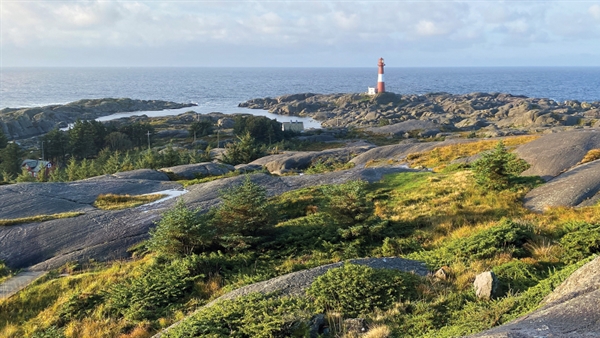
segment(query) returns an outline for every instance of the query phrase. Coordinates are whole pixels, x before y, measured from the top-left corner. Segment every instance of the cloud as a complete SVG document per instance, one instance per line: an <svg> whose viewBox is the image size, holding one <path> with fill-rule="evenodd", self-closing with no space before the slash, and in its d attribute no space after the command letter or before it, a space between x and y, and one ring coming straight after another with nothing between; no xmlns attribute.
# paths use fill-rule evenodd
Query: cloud
<svg viewBox="0 0 600 338"><path fill-rule="evenodd" d="M600 31L600 5L570 2L459 2L452 1L434 2L351 2L339 1L289 2L285 1L265 2L182 2L106 1L92 0L66 2L44 1L3 3L1 14L2 46L4 50L43 51L49 55L70 55L63 51L82 50L77 54L94 53L103 48L112 50L116 62L134 48L140 51L154 50L156 60L170 59L178 60L168 52L176 49L185 54L186 49L194 53L212 53L216 59L226 60L225 53L247 53L245 59L266 60L271 57L280 56L308 60L318 51L324 55L340 55L351 61L373 53L384 54L413 55L416 59L439 58L441 54L454 55L454 51L482 56L493 51L510 55L512 47L522 48L570 40L598 46ZM16 52L5 53L4 63L20 63Z"/></svg>

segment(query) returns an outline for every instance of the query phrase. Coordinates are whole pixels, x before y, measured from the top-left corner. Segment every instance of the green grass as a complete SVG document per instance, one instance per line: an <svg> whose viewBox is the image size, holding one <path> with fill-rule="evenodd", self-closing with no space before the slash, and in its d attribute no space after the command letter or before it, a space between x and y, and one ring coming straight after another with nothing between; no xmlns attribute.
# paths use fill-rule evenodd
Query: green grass
<svg viewBox="0 0 600 338"><path fill-rule="evenodd" d="M215 176L211 176L193 179L191 180L178 180L178 183L182 184L184 188L185 187L190 186L192 185L205 183L224 178L226 178L238 176L242 174L241 172L236 170L237 171L232 171L227 173L223 175Z"/></svg>
<svg viewBox="0 0 600 338"><path fill-rule="evenodd" d="M414 285L415 297L395 299L383 309L368 310L364 315L369 324L388 328L394 337L452 337L470 334L504 323L539 307L541 300L574 271L597 254L594 225L600 223L600 206L581 208L553 208L542 214L532 213L522 207L521 200L531 185L523 185L513 190L490 192L476 186L471 171L454 171L446 173L414 172L388 175L380 182L366 186L364 215L347 220L333 214L332 189L313 187L289 192L271 199L279 216L279 223L261 238L260 243L242 251L213 251L186 258L193 262L193 285L180 290L172 290L170 303L159 305L151 313L161 313L161 318L143 315L126 317L129 298L122 296L121 311L115 313L110 294L116 284L125 295L134 284L139 292L134 303L147 296L152 298L161 297L161 278L148 278L148 271L168 272L174 261L152 254L131 262L120 262L86 271L75 271L72 276L59 278L55 272L31 285L11 299L0 302L0 337L20 337L47 330L59 330L67 337L146 337L182 318L199 306L229 290L291 272L351 258L395 255L416 258L428 262L433 270L444 264L449 277L443 281L427 278L419 278ZM235 306L204 311L184 326L200 332L234 327L251 335L277 331L277 323L301 329L302 321L321 311L312 307L308 313L297 304L314 304L312 299L282 299L258 296L235 302ZM475 274L490 270L495 271L500 279L502 292L494 300L483 302L476 299L472 286ZM338 312L326 314L340 322L350 315ZM574 257L582 260L572 265L568 264ZM299 317L285 316L297 312ZM243 312L250 305L253 311Z"/></svg>
<svg viewBox="0 0 600 338"><path fill-rule="evenodd" d="M166 196L162 194L138 195L127 195L107 194L103 194L98 196L94 204L95 207L104 210L118 210L135 207L158 200Z"/></svg>
<svg viewBox="0 0 600 338"><path fill-rule="evenodd" d="M79 216L85 214L82 212L64 212L66 213L61 213L46 215L40 215L20 218L10 219L0 219L0 226L7 226L25 223L42 222L57 219L69 218Z"/></svg>

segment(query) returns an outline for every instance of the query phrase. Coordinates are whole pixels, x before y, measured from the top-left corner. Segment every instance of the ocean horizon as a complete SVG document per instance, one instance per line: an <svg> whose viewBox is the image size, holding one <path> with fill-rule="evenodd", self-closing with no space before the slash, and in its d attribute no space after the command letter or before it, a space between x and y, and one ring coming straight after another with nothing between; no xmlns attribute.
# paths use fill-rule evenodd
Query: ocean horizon
<svg viewBox="0 0 600 338"><path fill-rule="evenodd" d="M249 99L308 92L324 94L337 93L360 93L377 84L377 66L367 67L193 67L3 67L0 71L0 108L16 108L68 103L82 99L117 97L148 100L163 100L199 104L194 110L201 113L218 112L227 113L250 112L236 105ZM505 93L551 99L557 101L574 100L591 102L600 100L600 67L385 67L386 91L404 94L423 94L431 92L447 92L453 94L465 94L474 92Z"/></svg>

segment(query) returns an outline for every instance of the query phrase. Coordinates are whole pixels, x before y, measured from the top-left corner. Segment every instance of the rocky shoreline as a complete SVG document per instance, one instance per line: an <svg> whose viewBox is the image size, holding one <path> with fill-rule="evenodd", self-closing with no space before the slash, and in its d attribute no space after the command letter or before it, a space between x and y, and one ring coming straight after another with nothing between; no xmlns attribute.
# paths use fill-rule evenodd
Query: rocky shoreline
<svg viewBox="0 0 600 338"><path fill-rule="evenodd" d="M593 126L600 117L600 101L592 102L566 101L561 103L550 99L540 98L532 98L501 93L474 93L459 95L444 93L430 93L422 95L406 94L396 94L388 92L370 96L363 94L316 94L310 93L287 95L274 98L255 98L239 104L239 108L264 109L274 114L297 116L306 116L322 122L323 127L370 127L368 131L378 134L398 134L389 126L412 121L422 121L427 125L420 129L442 132L482 130L491 134L485 136L502 136L506 130L527 131L558 127Z"/></svg>
<svg viewBox="0 0 600 338"><path fill-rule="evenodd" d="M50 105L41 107L21 108L5 108L0 111L0 129L8 138L13 140L27 138L44 134L56 128L66 127L70 123L74 123L77 119L90 120L116 113L142 111L156 111L168 109L176 109L195 106L197 104L187 103L180 103L157 100L138 100L126 98L104 98L102 99L85 99L62 105Z"/></svg>

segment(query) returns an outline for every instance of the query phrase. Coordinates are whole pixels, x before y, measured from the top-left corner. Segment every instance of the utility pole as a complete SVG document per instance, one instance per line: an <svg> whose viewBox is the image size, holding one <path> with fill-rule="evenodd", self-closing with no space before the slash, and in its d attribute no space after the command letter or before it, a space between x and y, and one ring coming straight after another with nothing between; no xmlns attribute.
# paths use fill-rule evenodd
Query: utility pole
<svg viewBox="0 0 600 338"><path fill-rule="evenodd" d="M147 133L148 145L148 150L152 149L151 148L150 141L150 132L148 129Z"/></svg>

